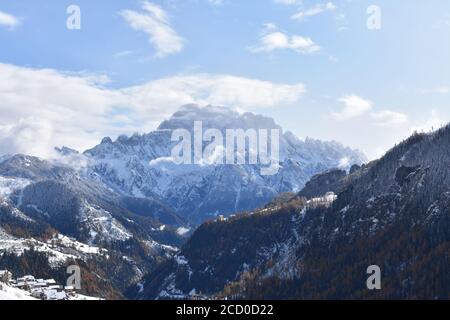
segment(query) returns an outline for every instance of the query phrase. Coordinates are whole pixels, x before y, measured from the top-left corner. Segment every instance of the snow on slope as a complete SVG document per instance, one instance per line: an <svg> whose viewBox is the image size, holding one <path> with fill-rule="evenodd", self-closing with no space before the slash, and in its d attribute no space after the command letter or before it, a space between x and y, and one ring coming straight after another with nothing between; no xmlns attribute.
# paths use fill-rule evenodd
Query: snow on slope
<svg viewBox="0 0 450 320"><path fill-rule="evenodd" d="M21 190L31 183L28 179L16 178L9 178L1 176L0 177L0 197L7 198L16 190Z"/></svg>
<svg viewBox="0 0 450 320"><path fill-rule="evenodd" d="M64 263L69 259L84 259L90 256L97 255L107 256L107 250L96 247L92 247L69 238L63 235L57 235L52 239L44 242L34 239L29 239L17 238L7 234L4 230L0 228L0 258L3 253L12 253L18 256L22 255L27 251L33 250L46 254L51 267L57 267Z"/></svg>
<svg viewBox="0 0 450 320"><path fill-rule="evenodd" d="M124 241L129 239L133 236L126 229L126 228L115 219L110 213L103 209L98 207L93 206L86 201L84 201L81 208L80 213L80 218L82 223L85 224L89 231L91 238L89 242L93 243L99 235L102 239L111 240Z"/></svg>
<svg viewBox="0 0 450 320"><path fill-rule="evenodd" d="M32 223L34 222L34 220L25 215L25 214L16 208L11 206L4 198L0 197L0 208L5 208L9 210L6 210L10 216L21 219L21 220Z"/></svg>
<svg viewBox="0 0 450 320"><path fill-rule="evenodd" d="M34 298L29 295L31 294L26 291L11 287L3 283L0 283L0 300L4 300L2 301L9 300L38 300Z"/></svg>
<svg viewBox="0 0 450 320"><path fill-rule="evenodd" d="M4 283L0 282L0 301L6 301L29 300L40 300L31 296L31 293L27 291L12 287ZM60 296L66 296L66 300L90 300L88 301L103 300L102 298L88 296L76 293L72 293L68 295L64 294ZM48 292L55 291L55 298L57 295L56 290L47 290Z"/></svg>
<svg viewBox="0 0 450 320"><path fill-rule="evenodd" d="M71 248L73 248L78 251L87 254L94 254L96 255L101 254L107 252L107 250L106 249L102 249L98 247L89 246L89 245L82 243L63 235L59 234L53 239L48 242L55 243L64 247Z"/></svg>

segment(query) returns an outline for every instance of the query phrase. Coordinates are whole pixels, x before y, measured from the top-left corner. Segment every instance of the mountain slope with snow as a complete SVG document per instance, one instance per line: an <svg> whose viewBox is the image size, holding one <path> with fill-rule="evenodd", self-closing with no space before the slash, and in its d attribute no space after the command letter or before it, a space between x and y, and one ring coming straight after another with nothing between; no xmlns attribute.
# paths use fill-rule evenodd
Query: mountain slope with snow
<svg viewBox="0 0 450 320"><path fill-rule="evenodd" d="M273 176L262 175L262 164L224 165L209 163L179 165L170 160L171 150L177 142L171 140L173 130L185 129L192 133L194 121L203 121L204 130L214 128L223 132L227 129L281 129L272 119L249 113L241 114L222 107L201 107L190 105L182 108L155 131L144 135L122 136L115 141L105 137L100 145L81 154L69 148L57 149L61 158L47 160L25 155L3 156L0 161L0 266L13 269L18 275L39 269L39 276L64 277L64 267L76 260L92 278L93 288L100 290L102 297L122 297L129 285L139 282L160 263L170 259L180 246L187 240L195 226L217 215L228 215L261 207L282 192L298 192L310 177L322 171L341 166L346 170L351 164L364 162L364 155L334 142L323 142L310 139L300 140L290 133L282 133L280 139L280 170ZM70 239L68 246L61 239ZM55 237L60 238L59 243L53 243Z"/></svg>
<svg viewBox="0 0 450 320"><path fill-rule="evenodd" d="M300 191L312 175L338 166L347 169L353 164L362 164L366 159L360 152L346 148L335 142L324 142L307 138L304 142L289 132L282 133L280 139L280 169L276 175L266 176L261 174L262 164L227 165L209 164L198 165L184 164L175 164L170 158L172 149L177 142L171 141L172 131L179 129L186 129L194 136L194 121L202 121L203 130L216 129L224 133L228 129L268 129L281 129L272 119L250 113L240 114L227 108L211 106L202 108L195 105L188 105L183 107L168 120L163 122L156 131L142 135L136 134L130 137L122 136L113 142L110 138L105 138L100 145L84 153L89 159L91 175L97 177L113 189L137 197L156 197L194 224L200 223L219 214L229 214L254 209L268 202L280 192Z"/></svg>
<svg viewBox="0 0 450 320"><path fill-rule="evenodd" d="M0 300L8 301L19 300L38 300L34 298L28 293L29 292L20 289L14 288L2 283L0 283Z"/></svg>
<svg viewBox="0 0 450 320"><path fill-rule="evenodd" d="M209 297L246 299L449 299L450 279L448 270L450 256L450 125L430 134L415 134L389 151L384 157L354 170L349 174L339 171L330 171L314 177L300 193L283 202L276 202L265 208L227 219L221 219L203 224L175 256L144 279L142 293L133 292L137 298L148 299L189 297L191 292L200 292ZM382 273L382 290L367 290L368 266L378 265ZM327 191L334 191L338 194L326 203L311 201L311 197Z"/></svg>
<svg viewBox="0 0 450 320"><path fill-rule="evenodd" d="M136 282L160 260L165 258L173 252L172 246L178 246L187 235L179 233L180 228L188 229L182 218L158 201L130 197L114 191L100 181L87 176L82 168L75 168L59 161L48 161L24 155L18 155L3 158L0 167L0 268L6 268L21 276L31 273L41 277L60 278L62 283L66 277L65 267L74 263L82 266L85 273L89 275L89 283L84 294L112 298L124 297L121 292L129 285Z"/></svg>

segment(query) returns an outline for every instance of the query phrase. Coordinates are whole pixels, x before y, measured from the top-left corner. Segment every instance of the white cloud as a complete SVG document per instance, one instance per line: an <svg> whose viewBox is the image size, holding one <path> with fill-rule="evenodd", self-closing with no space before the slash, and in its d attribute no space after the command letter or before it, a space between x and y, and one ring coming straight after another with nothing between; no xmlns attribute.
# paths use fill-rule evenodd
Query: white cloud
<svg viewBox="0 0 450 320"><path fill-rule="evenodd" d="M377 109L375 105L370 101L355 95L347 95L337 100L344 105L341 112L332 113L332 116L324 118L325 122L320 125L315 136L322 139L334 139L361 150L372 160L380 157L397 143L409 137L413 131L423 132L427 132L438 129L450 120L450 114L446 108L434 109L428 118L425 113L415 114L413 111L410 115L403 110L399 110ZM328 134L323 135L324 131Z"/></svg>
<svg viewBox="0 0 450 320"><path fill-rule="evenodd" d="M176 160L172 157L159 157L161 158L154 159L149 162L149 165L152 167L156 167L167 164L172 164L176 163Z"/></svg>
<svg viewBox="0 0 450 320"><path fill-rule="evenodd" d="M350 159L347 157L342 158L339 162L339 163L338 167L343 169L348 167L350 163Z"/></svg>
<svg viewBox="0 0 450 320"><path fill-rule="evenodd" d="M39 155L46 154L50 147L51 138L53 134L53 128L50 122L43 119L31 118L21 118L15 124L9 125L0 125L0 154L20 153L27 154L37 154Z"/></svg>
<svg viewBox="0 0 450 320"><path fill-rule="evenodd" d="M194 74L196 75L185 75L166 78L155 81L123 90L123 91L130 99L130 104L140 110L148 108L149 101L157 107L162 105L169 106L172 112L182 104L190 103L222 105L236 107L248 110L259 108L268 108L283 105L292 104L298 101L305 91L305 86L301 84L288 85L284 84L277 84L271 82L225 75Z"/></svg>
<svg viewBox="0 0 450 320"><path fill-rule="evenodd" d="M337 112L333 113L333 117L337 120L348 120L359 116L363 114L372 109L372 102L364 99L356 95L347 95L337 100L344 104L344 108L341 112Z"/></svg>
<svg viewBox="0 0 450 320"><path fill-rule="evenodd" d="M0 26L5 26L12 29L20 25L20 20L16 17L10 14L0 11Z"/></svg>
<svg viewBox="0 0 450 320"><path fill-rule="evenodd" d="M436 92L442 94L446 94L450 93L450 87L442 86L437 88L436 87Z"/></svg>
<svg viewBox="0 0 450 320"><path fill-rule="evenodd" d="M392 111L390 110L384 110L379 112L373 113L371 115L372 119L374 119L377 126L388 127L394 127L394 128L404 124L408 123L408 117L406 114Z"/></svg>
<svg viewBox="0 0 450 320"><path fill-rule="evenodd" d="M302 4L302 0L274 0L275 3L287 5L298 5Z"/></svg>
<svg viewBox="0 0 450 320"><path fill-rule="evenodd" d="M304 84L279 84L266 81L226 75L193 74L168 77L132 87L119 89L108 89L104 87L106 81L105 77L96 77L86 74L69 74L47 69L34 69L5 64L0 64L0 154L11 153L25 153L45 157L51 156L54 146L66 145L81 151L91 147L98 143L102 137L150 131L184 104L190 103L223 105L244 110L254 111L260 108L267 108L293 104L299 101L305 90Z"/></svg>
<svg viewBox="0 0 450 320"><path fill-rule="evenodd" d="M108 128L108 120L103 117L121 98L120 93L102 89L103 77L96 78L89 75L80 76L64 74L53 70L23 68L4 64L0 64L0 136L2 153L22 153L30 149L30 153L36 155L46 155L50 153L53 146L65 144L83 148L88 146L101 137L100 132Z"/></svg>
<svg viewBox="0 0 450 320"><path fill-rule="evenodd" d="M149 40L154 46L156 50L156 57L162 58L168 55L180 52L184 48L183 40L171 26L167 13L159 6L150 2L144 1L142 4L142 8L145 12L139 12L131 10L124 10L119 13L134 30L141 31L149 35Z"/></svg>
<svg viewBox="0 0 450 320"><path fill-rule="evenodd" d="M308 17L315 16L327 11L333 11L337 9L336 5L335 4L331 2L327 2L327 3L320 4L316 4L315 6L305 10L302 10L293 15L291 18L297 20L303 20Z"/></svg>
<svg viewBox="0 0 450 320"><path fill-rule="evenodd" d="M260 39L260 43L257 47L251 48L251 51L256 52L269 52L277 50L292 50L298 53L307 54L311 54L316 52L320 50L320 46L317 45L311 38L295 35L290 36L283 32L278 31L277 27L273 24L265 24L265 30Z"/></svg>
<svg viewBox="0 0 450 320"><path fill-rule="evenodd" d="M430 89L420 89L420 92L423 94L446 94L450 93L450 87L448 86L441 86Z"/></svg>
<svg viewBox="0 0 450 320"><path fill-rule="evenodd" d="M124 50L126 51L121 51L116 53L114 56L117 58L119 58L131 55L133 54L133 51L129 50Z"/></svg>

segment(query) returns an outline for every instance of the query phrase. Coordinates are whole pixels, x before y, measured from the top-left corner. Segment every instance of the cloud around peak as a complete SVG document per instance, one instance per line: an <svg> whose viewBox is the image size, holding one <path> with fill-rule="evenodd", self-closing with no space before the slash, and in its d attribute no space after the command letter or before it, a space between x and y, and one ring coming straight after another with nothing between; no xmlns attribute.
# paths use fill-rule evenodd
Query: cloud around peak
<svg viewBox="0 0 450 320"><path fill-rule="evenodd" d="M189 103L222 105L247 111L256 111L262 108L270 108L294 104L298 102L306 90L303 84L285 84L228 75L195 74L170 76L131 87L115 89L105 88L105 77L84 74L66 73L50 69L35 69L0 63L0 154L24 153L44 157L50 156L55 146L65 145L81 151L96 145L102 137L151 131L157 127L159 123L171 116L181 106Z"/></svg>

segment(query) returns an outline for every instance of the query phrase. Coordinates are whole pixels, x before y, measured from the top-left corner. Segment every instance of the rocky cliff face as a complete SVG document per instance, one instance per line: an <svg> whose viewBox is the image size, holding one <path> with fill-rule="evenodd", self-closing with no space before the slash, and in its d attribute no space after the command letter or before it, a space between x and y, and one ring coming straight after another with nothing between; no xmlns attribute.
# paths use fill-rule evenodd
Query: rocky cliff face
<svg viewBox="0 0 450 320"><path fill-rule="evenodd" d="M347 175L346 171L337 169L335 169L314 176L306 183L305 187L302 191L298 193L298 196L308 198L320 197L328 192L338 193L342 186L342 181Z"/></svg>

